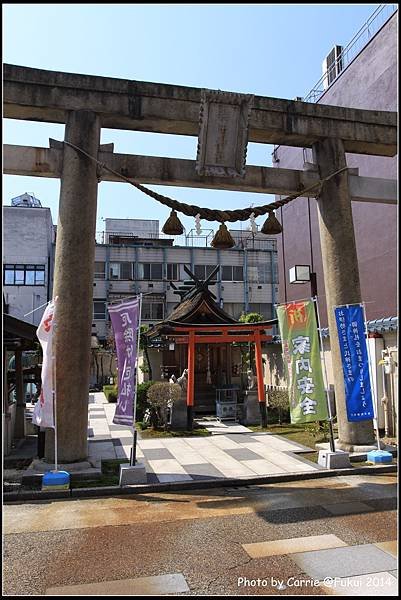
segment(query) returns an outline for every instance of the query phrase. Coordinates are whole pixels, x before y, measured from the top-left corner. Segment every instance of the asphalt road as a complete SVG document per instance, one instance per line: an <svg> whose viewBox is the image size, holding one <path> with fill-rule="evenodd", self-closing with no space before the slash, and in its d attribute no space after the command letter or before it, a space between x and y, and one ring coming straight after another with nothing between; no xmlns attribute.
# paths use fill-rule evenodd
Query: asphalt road
<svg viewBox="0 0 401 600"><path fill-rule="evenodd" d="M164 584L165 580L146 580L150 594L155 581L160 585L153 593L168 592L174 595L302 595L331 595L332 589L320 584L314 584L310 575L300 564L303 555L294 553L298 544L314 542L324 550L327 540L337 540L341 548L324 552L360 552L377 552L376 543L395 541L397 533L396 506L396 474L385 475L340 477L260 486L219 489L207 491L151 494L102 499L65 500L5 505L3 516L3 595L48 595L56 588L101 582L104 588L100 593L122 594L116 580L132 595L143 591L139 578L179 574L188 590L174 592L174 583ZM250 556L243 544L286 540L279 551L269 556ZM391 555L379 550L388 566ZM75 588L69 594L81 595L83 589ZM85 593L92 595L99 593L88 588ZM279 580L291 583L282 587Z"/></svg>

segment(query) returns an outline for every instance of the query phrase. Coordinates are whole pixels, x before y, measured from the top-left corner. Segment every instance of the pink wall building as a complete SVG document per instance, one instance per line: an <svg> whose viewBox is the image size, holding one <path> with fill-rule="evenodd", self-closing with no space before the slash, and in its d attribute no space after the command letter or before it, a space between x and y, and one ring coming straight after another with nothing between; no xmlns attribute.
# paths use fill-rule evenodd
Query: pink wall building
<svg viewBox="0 0 401 600"><path fill-rule="evenodd" d="M353 213L362 295L366 308L368 320L397 315L397 206L375 203L353 202ZM377 31L359 53L346 65L333 82L319 98L318 103L364 109L397 111L397 92L398 88L397 49L398 10ZM317 275L318 294L322 325L327 326L326 307L316 202L314 198L300 198L277 210L277 216L283 225L283 234L277 237L279 266L279 296L280 302L310 297L310 284L289 284L289 269L297 264L309 264ZM397 179L397 157L392 158L347 154L347 165L359 168L359 175L372 177ZM278 146L274 153L274 167L303 169L304 162L313 162L311 149Z"/></svg>

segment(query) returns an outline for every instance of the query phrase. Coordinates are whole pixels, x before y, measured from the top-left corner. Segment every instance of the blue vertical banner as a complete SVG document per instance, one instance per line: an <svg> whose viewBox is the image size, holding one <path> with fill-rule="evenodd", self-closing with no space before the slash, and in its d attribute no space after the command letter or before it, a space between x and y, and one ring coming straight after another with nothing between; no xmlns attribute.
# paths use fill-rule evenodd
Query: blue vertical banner
<svg viewBox="0 0 401 600"><path fill-rule="evenodd" d="M368 420L375 418L374 412L369 370L369 362L363 310L362 304L339 306L334 308L343 369L347 414L348 422Z"/></svg>

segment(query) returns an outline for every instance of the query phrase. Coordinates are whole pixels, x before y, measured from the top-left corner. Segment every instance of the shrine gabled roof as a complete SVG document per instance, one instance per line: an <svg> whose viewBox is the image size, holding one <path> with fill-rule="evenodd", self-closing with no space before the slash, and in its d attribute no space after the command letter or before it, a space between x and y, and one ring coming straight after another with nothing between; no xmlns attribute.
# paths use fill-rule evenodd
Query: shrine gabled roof
<svg viewBox="0 0 401 600"><path fill-rule="evenodd" d="M182 301L178 304L164 321L158 323L148 334L152 337L160 333L163 327L168 327L170 323L186 323L203 325L208 324L217 324L221 325L228 324L235 324L239 322L226 312L213 300L212 296L208 290L200 290L199 292Z"/></svg>

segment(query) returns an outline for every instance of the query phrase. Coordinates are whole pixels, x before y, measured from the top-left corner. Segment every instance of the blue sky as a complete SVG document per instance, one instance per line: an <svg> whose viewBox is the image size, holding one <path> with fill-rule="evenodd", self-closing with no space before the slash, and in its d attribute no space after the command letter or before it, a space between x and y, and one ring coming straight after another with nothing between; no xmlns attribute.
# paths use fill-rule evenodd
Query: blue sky
<svg viewBox="0 0 401 600"><path fill-rule="evenodd" d="M156 4L3 4L3 61L7 63L45 69L192 86L291 99L297 96L305 96L320 78L322 61L334 44L346 45L376 8L378 4L277 4L273 5L249 4L194 5ZM97 230L103 230L102 217L159 219L161 227L170 211L125 183L101 183L99 187ZM192 137L109 130L103 129L101 143L114 142L115 152L196 159L197 139ZM264 204L273 199L267 195L153 186L152 188L178 200L210 207L227 208ZM3 176L3 203L10 204L11 198L27 191L39 198L43 205L51 208L53 219L57 223L59 187L59 180L13 176ZM5 119L2 143L38 146L47 146L49 137L62 140L65 126ZM272 146L249 143L247 162L251 164L270 165ZM182 216L182 221L188 230L195 226L193 220ZM215 225L203 223L205 228Z"/></svg>

